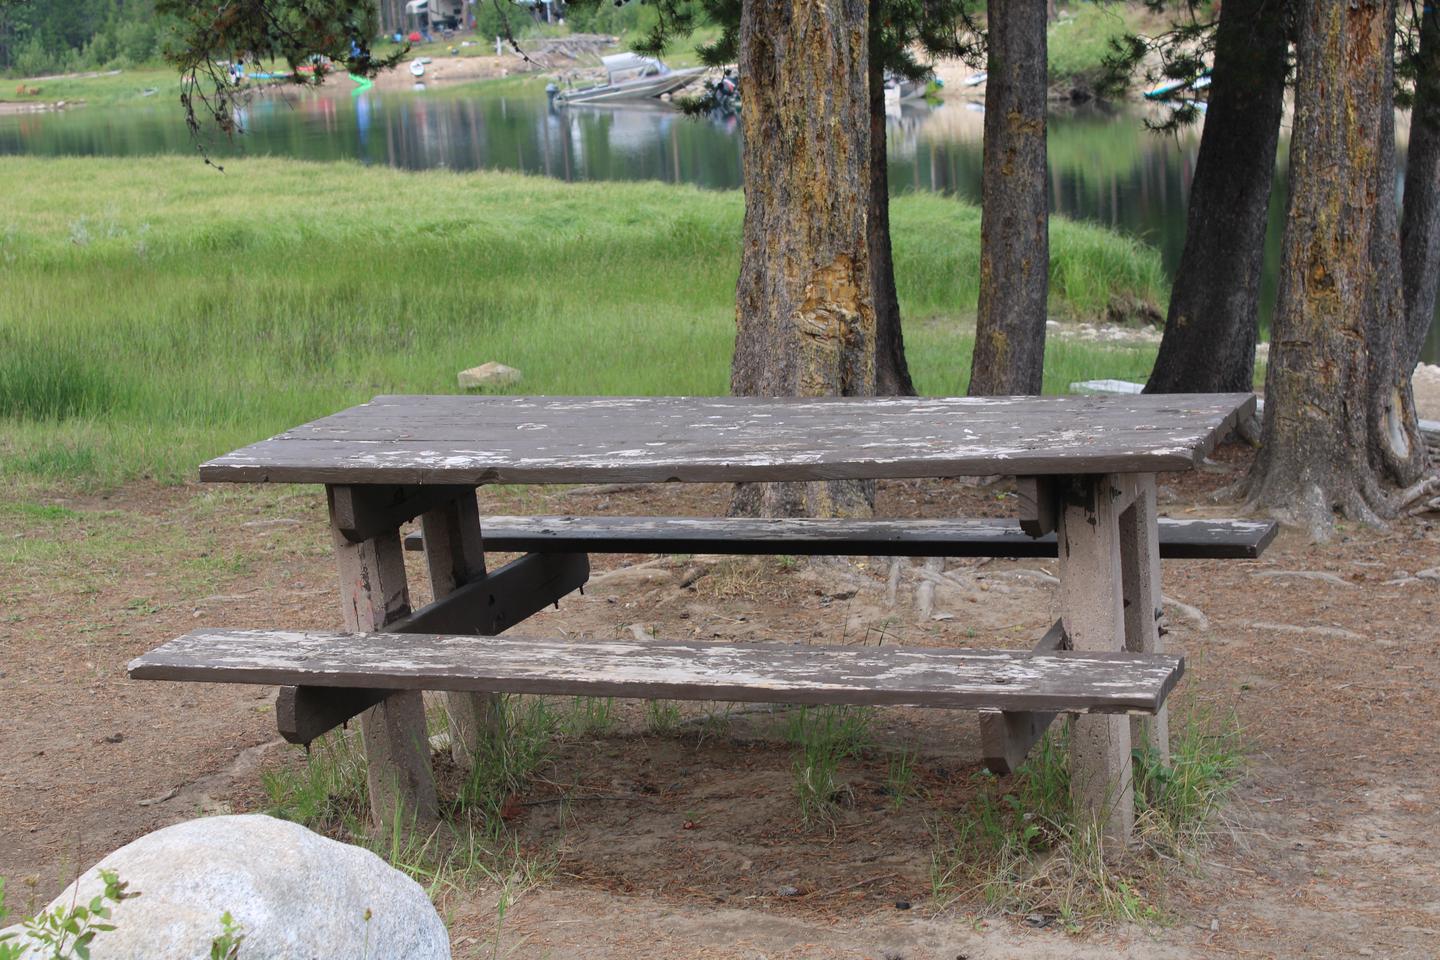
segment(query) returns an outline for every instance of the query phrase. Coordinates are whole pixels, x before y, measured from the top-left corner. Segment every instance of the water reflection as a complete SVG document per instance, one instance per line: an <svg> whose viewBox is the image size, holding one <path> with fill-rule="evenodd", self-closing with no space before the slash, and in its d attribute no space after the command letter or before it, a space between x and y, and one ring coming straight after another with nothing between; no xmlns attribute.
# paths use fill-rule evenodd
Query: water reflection
<svg viewBox="0 0 1440 960"><path fill-rule="evenodd" d="M569 180L657 180L733 190L741 185L740 137L736 118L690 120L667 108L552 110L542 97L431 91L350 93L339 87L324 95L293 92L252 102L241 117L248 133L237 143L215 143L214 153L294 156L317 160L353 160L408 169L515 170ZM1055 112L1049 126L1051 209L1071 217L1099 221L1138 236L1157 247L1168 270L1175 270L1184 241L1185 213L1198 145L1198 130L1167 138L1144 130L1141 108ZM130 155L194 152L177 104L163 102L121 110L88 109L0 118L0 154ZM944 192L979 201L983 112L976 103L950 102L938 108L908 105L890 118L889 131L892 189ZM1266 314L1273 301L1286 187L1284 142L1272 201L1263 292ZM1440 359L1440 334L1433 330L1426 358Z"/></svg>

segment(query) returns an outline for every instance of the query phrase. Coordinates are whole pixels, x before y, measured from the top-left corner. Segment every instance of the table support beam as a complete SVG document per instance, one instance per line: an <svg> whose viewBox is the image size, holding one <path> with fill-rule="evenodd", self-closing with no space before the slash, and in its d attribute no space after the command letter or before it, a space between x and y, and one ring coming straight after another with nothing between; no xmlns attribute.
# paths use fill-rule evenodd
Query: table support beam
<svg viewBox="0 0 1440 960"><path fill-rule="evenodd" d="M1130 652L1152 654L1165 652L1160 628L1163 611L1155 477L1149 473L1123 476L1124 485L1129 488L1131 505L1119 515L1120 551L1125 617L1125 648ZM1144 750L1163 763L1169 763L1168 707L1163 707L1155 716L1131 717L1131 734L1133 746Z"/></svg>
<svg viewBox="0 0 1440 960"><path fill-rule="evenodd" d="M393 691L371 688L328 688L312 686L283 686L278 692L275 708L278 731L287 742L309 747L310 743L359 714L381 702Z"/></svg>
<svg viewBox="0 0 1440 960"><path fill-rule="evenodd" d="M434 598L439 602L467 584L486 577L486 569L477 501L473 490L420 515L428 572ZM447 692L445 696L449 725L451 757L461 768L468 769L473 766L474 758L486 740L494 740L504 733L504 698L496 693Z"/></svg>
<svg viewBox="0 0 1440 960"><path fill-rule="evenodd" d="M1122 589L1120 514L1128 504L1124 481L1113 475L1071 477L1062 487L1058 527L1061 619L1072 648L1078 651L1114 651L1124 649L1126 625ZM1107 853L1123 852L1133 832L1134 814L1130 719L1122 716L1082 715L1072 719L1069 740L1071 791L1077 810L1094 819L1099 827Z"/></svg>
<svg viewBox="0 0 1440 960"><path fill-rule="evenodd" d="M1055 531L1057 527L1058 491L1057 478L1045 476L1023 476L1015 478L1018 503L1018 515L1022 531L1031 537L1038 538Z"/></svg>
<svg viewBox="0 0 1440 960"><path fill-rule="evenodd" d="M327 489L332 525L348 542L359 543L397 528L402 524L428 511L437 509L454 500L468 496L473 499L475 487L462 485L404 485L382 484L373 486L361 485L331 485Z"/></svg>
<svg viewBox="0 0 1440 960"><path fill-rule="evenodd" d="M530 554L451 591L440 599L387 625L385 632L399 633L491 636L521 622L580 587L588 580L588 558L583 554ZM307 743L383 700L391 691L381 689L360 691L312 686L283 688L276 703L280 733L290 742ZM457 762L468 762L481 737L497 734L500 716L491 724L492 693L451 691L446 693L452 724L452 743L458 738L464 741ZM448 567L436 567L442 576Z"/></svg>
<svg viewBox="0 0 1440 960"><path fill-rule="evenodd" d="M1051 712L1026 712L982 710L980 714L980 726L984 763L991 772L1001 776L1012 774L1022 765L1031 750L1049 728L1058 714ZM1062 621L1057 620L1032 649L1033 653L1041 654L1069 648Z"/></svg>
<svg viewBox="0 0 1440 960"><path fill-rule="evenodd" d="M373 826L381 830L398 820L423 825L438 820L438 798L432 769L423 698L419 691L396 691L361 715L361 728L367 762L367 774ZM341 600L345 629L355 632L379 632L411 612L402 549L396 526L355 543L341 528L332 489L331 502L332 535L339 575Z"/></svg>

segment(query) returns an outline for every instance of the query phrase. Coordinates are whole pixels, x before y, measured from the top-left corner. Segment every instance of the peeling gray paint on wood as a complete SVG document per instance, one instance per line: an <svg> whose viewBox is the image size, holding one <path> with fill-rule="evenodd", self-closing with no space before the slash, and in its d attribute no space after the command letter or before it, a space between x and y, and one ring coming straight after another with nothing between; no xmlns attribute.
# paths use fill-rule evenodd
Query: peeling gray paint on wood
<svg viewBox="0 0 1440 960"><path fill-rule="evenodd" d="M468 584L486 578L483 540L474 489L469 489L420 516L428 572L434 600L440 602ZM446 694L452 760L463 769L469 770L485 739L497 739L503 732L503 705L496 695L458 692Z"/></svg>
<svg viewBox="0 0 1440 960"><path fill-rule="evenodd" d="M384 396L210 461L200 468L202 481L426 484L773 481L1162 471L1191 469L1234 422L1254 408L1252 394L1064 397L770 399L720 397L576 398L538 397Z"/></svg>
<svg viewBox="0 0 1440 960"><path fill-rule="evenodd" d="M1122 587L1125 622L1125 649L1138 653L1160 653L1165 649L1159 628L1162 611L1162 597L1160 560L1163 554L1159 544L1155 479L1153 475L1127 475L1117 479L1129 488L1131 504L1119 517ZM1170 754L1169 743L1168 710L1163 707L1154 717L1133 719L1131 726L1132 747L1145 749L1168 765Z"/></svg>
<svg viewBox="0 0 1440 960"><path fill-rule="evenodd" d="M367 762L367 775L372 823L381 829L401 815L424 824L438 819L438 801L430 758L422 696L418 689L394 693L361 715L361 731ZM397 530L392 529L360 542L352 542L341 529L347 517L335 507L350 498L336 496L336 489L327 487L333 544L339 573L342 614L347 629L359 631L379 630L411 613L402 546ZM377 687L381 684L356 684L363 687Z"/></svg>
<svg viewBox="0 0 1440 960"><path fill-rule="evenodd" d="M1125 642L1119 513L1135 493L1113 475L1088 478L1072 478L1062 494L1062 507L1059 514L1060 606L1065 633L1076 651L1101 652L1123 650ZM1078 809L1085 810L1100 827L1107 852L1124 851L1133 832L1134 814L1130 727L1126 719L1115 717L1076 717L1072 722L1069 741L1072 796Z"/></svg>
<svg viewBox="0 0 1440 960"><path fill-rule="evenodd" d="M551 552L768 555L1056 557L1056 536L1032 537L1022 529L1022 522L1008 519L930 519L855 520L660 517L492 516L481 519L488 549L499 552ZM1255 559L1275 537L1279 525L1272 521L1222 520L1159 520L1159 556L1170 559ZM422 550L424 538L416 532L405 539L408 550Z"/></svg>
<svg viewBox="0 0 1440 960"><path fill-rule="evenodd" d="M130 677L140 679L423 690L494 691L518 693L834 704L881 704L1088 713L1155 713L1184 670L1181 657L1063 651L1040 655L1027 652L886 646L874 647L710 643L699 641L592 640L508 635L493 637L378 633L356 634L252 630L196 630L131 662Z"/></svg>
<svg viewBox="0 0 1440 960"><path fill-rule="evenodd" d="M1022 712L991 710L981 710L980 715L980 729L984 762L991 772L1001 776L1013 773L1023 764L1034 744L1038 742L1056 718L1056 714L1048 712ZM1068 648L1068 639L1065 635L1062 621L1057 620L1031 649L1033 653L1041 654Z"/></svg>

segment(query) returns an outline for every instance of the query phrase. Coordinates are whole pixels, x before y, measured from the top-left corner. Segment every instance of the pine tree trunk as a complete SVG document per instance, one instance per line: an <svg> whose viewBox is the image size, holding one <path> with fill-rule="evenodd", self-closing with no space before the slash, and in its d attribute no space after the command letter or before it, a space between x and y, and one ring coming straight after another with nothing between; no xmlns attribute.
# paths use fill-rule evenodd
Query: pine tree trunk
<svg viewBox="0 0 1440 960"><path fill-rule="evenodd" d="M803 397L873 395L875 387L875 327L866 226L870 170L866 0L833 0L825 5L802 0L747 0L741 13L740 68L746 99L743 115L743 163L746 204L740 277L737 288L737 337L731 377L732 392L740 396ZM851 481L804 484L750 484L738 487L731 511L742 514L835 516L868 514L871 504L869 486Z"/></svg>
<svg viewBox="0 0 1440 960"><path fill-rule="evenodd" d="M1418 441L1407 377L1398 376L1396 357L1404 332L1398 267L1398 232L1395 228L1392 63L1394 0L1321 0L1300 5L1297 26L1297 78L1290 160L1291 186L1277 306L1267 378L1262 447L1251 474L1251 504L1308 528L1317 539L1329 536L1335 508L1353 519L1375 522L1392 507L1379 479L1408 479Z"/></svg>
<svg viewBox="0 0 1440 960"><path fill-rule="evenodd" d="M1258 308L1266 229L1286 80L1289 25L1288 0L1277 9L1277 0L1227 0L1220 14L1210 95L1189 201L1186 239L1172 292L1163 338L1145 391L1157 393L1246 392L1252 388L1258 323Z"/></svg>
<svg viewBox="0 0 1440 960"><path fill-rule="evenodd" d="M1048 297L1048 182L1046 164L1047 39L1045 10L1032 0L990 0L988 7L988 73L985 108L982 185L982 224L979 304L969 394L974 395L1035 394L1041 392Z"/></svg>
<svg viewBox="0 0 1440 960"><path fill-rule="evenodd" d="M876 335L875 393L882 396L914 396L915 391L904 352L900 309L895 279L889 218L888 160L883 65L873 61L869 65L870 181L867 223Z"/></svg>
<svg viewBox="0 0 1440 960"><path fill-rule="evenodd" d="M1412 483L1422 475L1426 460L1425 443L1420 435L1412 388L1413 363L1407 363L1411 345L1408 327L1401 261L1399 212L1397 203L1394 89L1395 80L1394 63L1397 0L1378 1L1387 10L1384 34L1384 74L1379 85L1376 225L1371 247L1371 282L1368 288L1367 320L1369 453L1371 464L1382 477L1404 484ZM1382 512L1392 513L1388 502Z"/></svg>
<svg viewBox="0 0 1440 960"><path fill-rule="evenodd" d="M1412 370L1419 361L1425 340L1435 316L1437 289L1440 284L1440 5L1428 4L1422 17L1416 97L1411 119L1408 160L1404 191L1404 212L1401 236L1402 273L1407 315L1408 341L1404 357L1405 369Z"/></svg>

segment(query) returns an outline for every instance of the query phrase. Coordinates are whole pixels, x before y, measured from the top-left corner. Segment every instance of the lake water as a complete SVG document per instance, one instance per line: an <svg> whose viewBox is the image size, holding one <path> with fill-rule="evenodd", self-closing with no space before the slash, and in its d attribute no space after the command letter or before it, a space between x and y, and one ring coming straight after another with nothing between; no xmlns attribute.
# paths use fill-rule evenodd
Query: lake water
<svg viewBox="0 0 1440 960"><path fill-rule="evenodd" d="M410 169L517 170L571 180L662 180L718 189L739 188L741 181L739 129L736 119L690 119L666 108L553 110L542 96L446 91L366 92L355 97L337 89L329 94L289 94L255 101L242 117L248 132L238 145L216 144L215 153L293 156L316 160L349 159ZM1175 269L1183 245L1186 207L1198 142L1198 131L1166 138L1145 130L1143 108L1059 110L1050 117L1049 142L1052 210L1070 217L1102 222L1142 238L1158 248L1168 270ZM176 104L158 99L153 105L0 117L0 154L120 156L195 151ZM890 118L889 134L892 189L937 191L979 201L983 115L978 104L952 101L937 107L908 105ZM1271 207L1263 309L1267 318L1273 303L1286 184L1282 142L1280 170ZM1440 326L1436 324L1426 348L1427 362L1440 362Z"/></svg>

